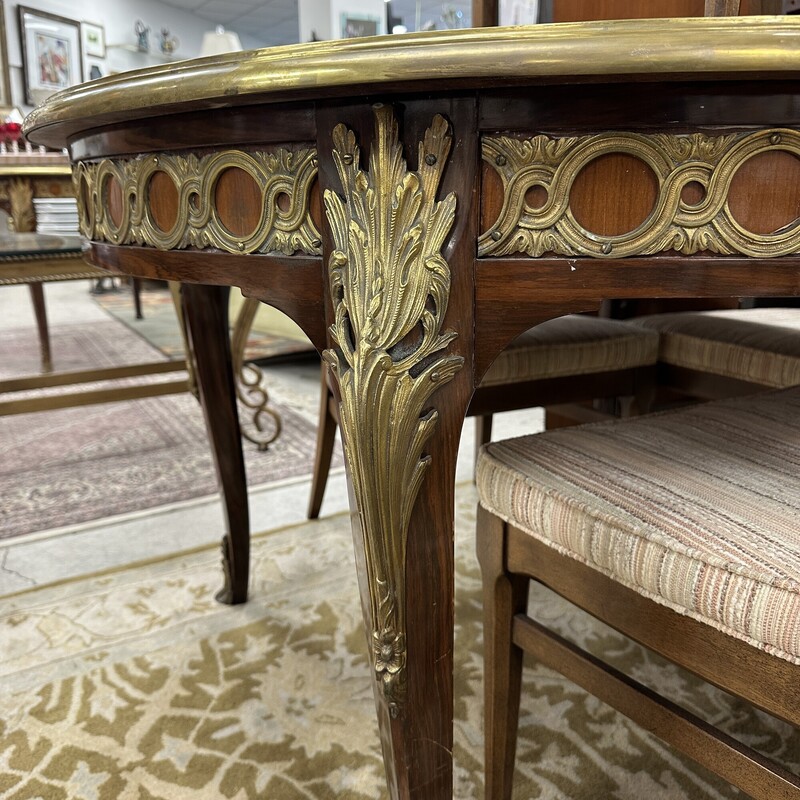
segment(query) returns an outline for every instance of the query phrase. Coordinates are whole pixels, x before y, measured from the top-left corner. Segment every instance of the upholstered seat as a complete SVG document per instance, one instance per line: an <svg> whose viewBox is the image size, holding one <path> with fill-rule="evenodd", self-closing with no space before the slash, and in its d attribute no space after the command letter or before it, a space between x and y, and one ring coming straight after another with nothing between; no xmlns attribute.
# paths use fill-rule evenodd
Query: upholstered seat
<svg viewBox="0 0 800 800"><path fill-rule="evenodd" d="M659 360L662 364L681 369L718 376L747 384L779 388L800 384L800 308L755 308L745 309L669 313L634 318L629 322L660 334ZM677 381L667 380L672 385Z"/></svg>
<svg viewBox="0 0 800 800"><path fill-rule="evenodd" d="M477 484L481 502L488 510L566 554L585 563L646 596L767 651L800 664L800 389L792 389L627 420L622 425L614 421L489 444L478 460Z"/></svg>
<svg viewBox="0 0 800 800"><path fill-rule="evenodd" d="M506 800L511 797L523 654L525 650L754 797L769 800L777 797L800 798L800 778L588 653L536 621L536 608L527 604L529 582L538 581L621 632L720 687L795 726L800 724L799 678L800 647L800 386L687 407L676 411L559 430L486 445L478 459L477 482L479 495L478 548L484 587L487 799Z"/></svg>
<svg viewBox="0 0 800 800"><path fill-rule="evenodd" d="M512 342L496 359L481 382L481 387L572 375L580 375L625 369L654 364L658 354L659 336L656 330L640 330L629 323L611 319L578 315L568 315L545 322L527 331Z"/></svg>
<svg viewBox="0 0 800 800"><path fill-rule="evenodd" d="M653 393L659 338L658 333L617 320L579 315L569 315L544 322L519 336L501 353L489 369L472 399L466 416L476 416L476 445L481 445L491 438L492 415L499 412L531 407L579 403L600 398L618 398L624 414L629 414L635 399L641 412L648 410ZM315 519L319 512L327 479L336 429L338 410L331 395L323 365L322 390L316 456L308 516ZM565 417L578 411L583 415L603 416L587 409L560 408L562 425Z"/></svg>

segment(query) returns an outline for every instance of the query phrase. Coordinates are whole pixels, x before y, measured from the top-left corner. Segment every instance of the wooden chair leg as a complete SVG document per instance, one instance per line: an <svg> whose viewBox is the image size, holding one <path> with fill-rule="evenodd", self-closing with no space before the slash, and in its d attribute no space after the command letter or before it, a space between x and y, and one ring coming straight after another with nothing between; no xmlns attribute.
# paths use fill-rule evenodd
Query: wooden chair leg
<svg viewBox="0 0 800 800"><path fill-rule="evenodd" d="M49 333L43 287L43 283L30 283L29 289L37 325L40 346L41 364L41 368L42 372L52 372L53 368Z"/></svg>
<svg viewBox="0 0 800 800"><path fill-rule="evenodd" d="M655 365L649 365L638 368L635 373L634 414L646 414L650 412L655 402L657 390L657 370Z"/></svg>
<svg viewBox="0 0 800 800"><path fill-rule="evenodd" d="M143 319L143 316L141 300L141 279L133 276L132 281L132 292L134 301L135 313L135 318L139 320Z"/></svg>
<svg viewBox="0 0 800 800"><path fill-rule="evenodd" d="M616 399L618 410L618 416L621 418L628 418L637 414L637 405L636 398L632 394L627 396L621 396Z"/></svg>
<svg viewBox="0 0 800 800"><path fill-rule="evenodd" d="M483 414L475 417L475 452L474 454L475 466L477 463L478 454L482 445L487 444L491 439L493 420L493 414Z"/></svg>
<svg viewBox="0 0 800 800"><path fill-rule="evenodd" d="M516 614L526 612L530 581L526 578L506 572L504 562L506 525L502 520L479 506L477 522L477 551L482 573L484 616L485 775L486 779L485 800L511 800L519 714L523 656L523 651L512 642L513 619Z"/></svg>
<svg viewBox="0 0 800 800"><path fill-rule="evenodd" d="M307 515L308 519L314 519L318 518L328 478L337 428L337 422L332 412L331 406L334 400L327 381L327 367L323 362L321 370L320 405L315 461L313 470L311 491Z"/></svg>

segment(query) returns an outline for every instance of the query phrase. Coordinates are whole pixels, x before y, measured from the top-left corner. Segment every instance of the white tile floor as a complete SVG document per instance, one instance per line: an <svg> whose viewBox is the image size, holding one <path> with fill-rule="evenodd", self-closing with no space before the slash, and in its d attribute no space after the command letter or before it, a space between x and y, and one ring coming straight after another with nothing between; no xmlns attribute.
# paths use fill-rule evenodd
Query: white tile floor
<svg viewBox="0 0 800 800"><path fill-rule="evenodd" d="M0 595L32 586L56 581L219 541L225 530L221 504L217 496L179 503L123 516L96 520L87 524L21 536L0 545ZM273 529L303 521L310 489L310 477L286 481L251 491L249 500L252 531ZM271 396L282 405L290 405L309 419L316 421L319 388L318 367L313 361L266 367L265 373ZM107 320L109 316L90 298L87 281L46 284L45 291L49 323L54 326L82 321ZM29 327L31 337L37 336L27 287L0 287L0 328ZM501 438L541 430L542 416L540 409L498 415L495 422L495 438ZM322 511L323 516L347 510L347 492L343 471L338 469L329 479ZM457 482L469 482L472 472L474 424L469 419L465 425L459 453Z"/></svg>

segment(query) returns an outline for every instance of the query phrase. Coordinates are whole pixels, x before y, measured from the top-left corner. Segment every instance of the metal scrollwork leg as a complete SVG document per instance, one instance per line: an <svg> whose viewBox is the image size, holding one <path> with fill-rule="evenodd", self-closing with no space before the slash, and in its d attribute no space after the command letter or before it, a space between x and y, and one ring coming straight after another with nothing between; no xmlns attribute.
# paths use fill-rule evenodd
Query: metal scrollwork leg
<svg viewBox="0 0 800 800"><path fill-rule="evenodd" d="M237 318L233 330L231 342L233 366L237 397L242 404L254 412L251 419L255 434L243 426L242 434L247 440L257 445L259 450L264 451L278 438L282 429L282 422L279 414L268 406L269 396L263 380L263 373L257 365L245 362L244 356L247 340L260 304L258 300L251 298L246 298ZM265 424L265 415L272 421Z"/></svg>
<svg viewBox="0 0 800 800"><path fill-rule="evenodd" d="M184 348L188 384L189 392L199 399L199 393L195 371L195 360L194 355L191 349L189 338L187 334L186 323L183 311L181 296L181 283L169 280L168 284L172 299Z"/></svg>

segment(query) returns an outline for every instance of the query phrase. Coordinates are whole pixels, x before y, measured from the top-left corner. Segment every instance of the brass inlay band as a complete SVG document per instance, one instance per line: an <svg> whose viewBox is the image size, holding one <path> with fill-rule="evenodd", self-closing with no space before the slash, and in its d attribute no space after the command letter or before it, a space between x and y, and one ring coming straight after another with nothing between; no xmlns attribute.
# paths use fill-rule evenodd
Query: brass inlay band
<svg viewBox="0 0 800 800"><path fill-rule="evenodd" d="M213 248L234 253L267 252L321 254L321 239L309 213L311 187L317 175L316 152L312 149L293 151L280 149L273 152L222 151L203 156L162 154L127 160L106 159L98 162L80 162L75 165L73 178L80 214L81 231L89 240L121 244L148 245L163 250L193 247L200 249ZM259 221L254 230L245 235L236 235L223 224L216 205L215 195L217 180L230 168L242 169L258 185L262 198ZM149 181L159 171L170 177L177 191L177 218L171 229L165 232L156 224L148 196ZM118 184L122 200L118 212L118 225L112 219L108 188L113 180Z"/></svg>
<svg viewBox="0 0 800 800"><path fill-rule="evenodd" d="M450 381L463 364L463 358L446 353L446 347L458 334L441 330L450 294L450 270L440 251L454 221L456 202L454 193L437 202L436 195L451 142L448 122L436 115L419 148L418 171L409 171L403 158L396 121L389 106L375 108L376 129L367 172L359 168L360 154L354 134L341 124L333 132L333 156L344 191L344 200L328 189L323 198L335 245L328 262L335 321L329 332L336 347L323 354L338 382L341 397L340 416L346 455L361 519L371 607L373 666L393 717L400 715L405 695L406 638L405 595L406 542L410 516L431 457L422 452L436 425L438 413L429 402L437 388Z"/></svg>
<svg viewBox="0 0 800 800"><path fill-rule="evenodd" d="M784 151L800 157L800 133L787 129L771 129L712 137L698 133L688 135L646 134L613 132L587 136L554 138L542 134L526 140L504 136L483 138L482 156L500 175L504 189L503 206L495 223L479 237L478 256L499 256L521 252L535 257L548 253L605 258L646 255L669 251L691 254L704 251L764 258L800 253L800 218L772 233L760 234L746 230L733 218L727 203L734 174L751 156L771 151ZM620 235L599 235L585 229L575 220L570 207L570 191L577 176L586 165L601 155L623 153L639 158L652 169L658 181L658 196L651 212L637 228ZM682 189L690 182L701 184L705 196L694 206L681 200ZM548 196L542 207L532 209L526 202L526 193L537 186Z"/></svg>
<svg viewBox="0 0 800 800"><path fill-rule="evenodd" d="M0 276L0 286L11 285L22 285L26 284L50 282L70 280L89 279L95 279L99 277L107 277L109 273L87 268L87 272L74 272L49 274L44 278L38 280L34 277L19 277L7 278Z"/></svg>

